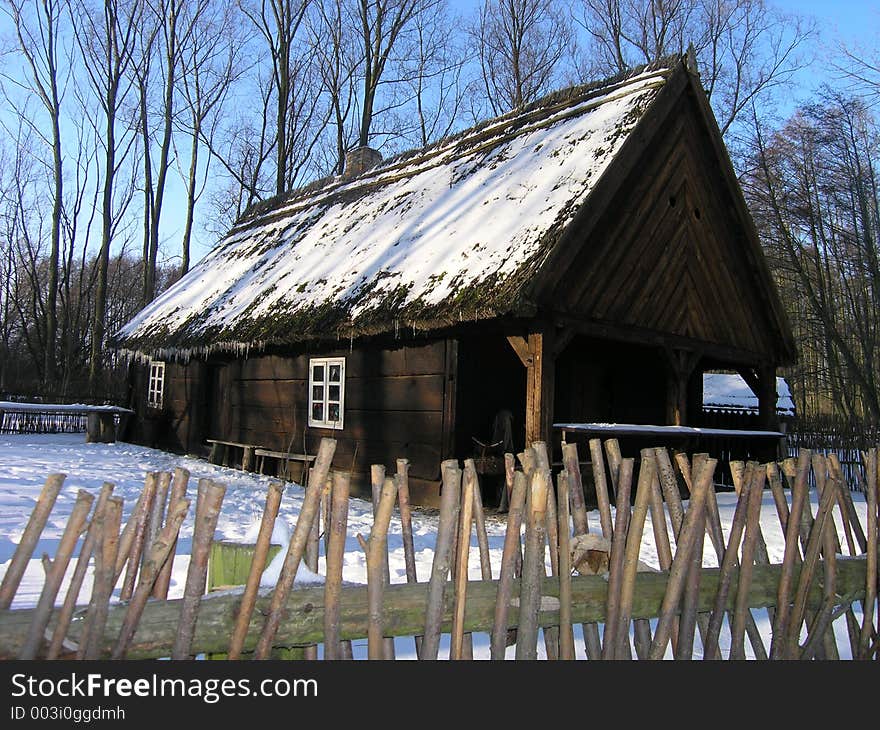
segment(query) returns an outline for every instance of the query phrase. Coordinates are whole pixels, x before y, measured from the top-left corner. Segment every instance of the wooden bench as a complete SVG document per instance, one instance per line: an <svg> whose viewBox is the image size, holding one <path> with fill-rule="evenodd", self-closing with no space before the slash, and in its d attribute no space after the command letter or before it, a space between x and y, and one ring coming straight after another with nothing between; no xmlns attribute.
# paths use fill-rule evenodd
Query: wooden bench
<svg viewBox="0 0 880 730"><path fill-rule="evenodd" d="M206 439L207 442L211 444L211 453L209 459L210 463L217 465L229 466L229 452L230 448L242 449L241 469L245 471L253 471L255 452L259 447L252 444L214 439Z"/></svg>
<svg viewBox="0 0 880 730"><path fill-rule="evenodd" d="M283 451L276 451L257 447L255 454L257 461L256 471L261 474L265 474L265 462L266 458L278 460L280 468L276 471L277 476L282 476L301 483L304 487L308 466L316 459L315 455L291 453ZM294 475L290 468L292 464L299 464L298 473Z"/></svg>

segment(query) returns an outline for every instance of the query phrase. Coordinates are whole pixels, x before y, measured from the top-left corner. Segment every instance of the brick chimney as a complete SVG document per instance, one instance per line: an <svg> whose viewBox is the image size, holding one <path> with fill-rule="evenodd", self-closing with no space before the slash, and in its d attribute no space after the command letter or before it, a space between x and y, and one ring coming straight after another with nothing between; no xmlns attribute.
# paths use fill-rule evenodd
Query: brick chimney
<svg viewBox="0 0 880 730"><path fill-rule="evenodd" d="M345 179L351 179L372 168L382 161L382 157L381 153L374 149L367 146L360 146L347 152L345 158L344 169L342 177Z"/></svg>

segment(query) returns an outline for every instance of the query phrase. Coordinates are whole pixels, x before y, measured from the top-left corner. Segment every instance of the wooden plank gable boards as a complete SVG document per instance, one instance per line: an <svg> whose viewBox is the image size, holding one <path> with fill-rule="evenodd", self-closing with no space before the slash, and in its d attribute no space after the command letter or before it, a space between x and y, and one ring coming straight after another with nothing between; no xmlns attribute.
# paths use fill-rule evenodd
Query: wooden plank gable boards
<svg viewBox="0 0 880 730"><path fill-rule="evenodd" d="M168 396L160 410L144 408L144 375L133 366L133 405L142 415L131 436L145 441L151 429L177 450L195 450L208 438L245 441L267 449L308 452L322 435L338 438L337 465L368 477L370 465L408 457L416 501L436 502L441 459L467 457L497 434L502 413L516 449L533 440L550 440L555 405L562 403L567 421L650 417L676 424L698 417L702 372L710 368L754 371L760 401L770 403L773 369L794 359L794 343L750 217L698 76L676 57L602 83L566 90L425 148L384 162L358 175L327 179L249 210L209 255L116 334L112 344L138 362L165 359ZM317 358L344 361L343 428L310 425L311 396L328 398L310 379L310 362ZM643 367L638 393L617 393L615 372L636 372ZM583 388L582 378L596 378L597 387ZM763 407L769 424L774 409Z"/></svg>

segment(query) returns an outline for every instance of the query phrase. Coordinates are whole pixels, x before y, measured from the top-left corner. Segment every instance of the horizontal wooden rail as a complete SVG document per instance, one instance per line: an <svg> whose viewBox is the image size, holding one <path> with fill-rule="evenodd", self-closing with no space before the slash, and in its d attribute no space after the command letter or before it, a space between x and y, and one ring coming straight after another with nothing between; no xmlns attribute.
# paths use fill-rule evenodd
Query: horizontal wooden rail
<svg viewBox="0 0 880 730"><path fill-rule="evenodd" d="M319 643L323 640L323 586L292 590L274 643L279 646L295 646ZM169 657L175 638L180 609L180 600L149 601L126 655L128 659ZM241 598L241 589L210 594L202 600L191 648L198 653L226 652ZM387 585L384 599L383 626L386 636L413 636L423 631L427 583ZM576 576L571 581L573 623L604 622L608 583L602 576ZM492 627L498 581L474 581L467 585L464 631L490 632ZM367 586L344 586L340 599L340 637L344 639L366 638L369 612ZM667 585L668 572L637 573L631 618L657 617ZM34 609L0 610L0 659L16 658L30 626ZM848 602L864 598L866 579L866 557L837 558L836 592ZM774 606L782 565L754 565L748 600L750 608ZM538 623L542 627L559 625L558 578L544 579ZM719 568L704 568L701 576L698 611L711 610L718 587ZM102 645L102 656L108 657L121 627L125 604L114 604L110 609ZM265 593L258 599L244 646L245 651L254 649L271 599ZM822 567L808 597L808 608L817 609L822 605ZM452 622L453 584L448 585L442 631L449 632ZM518 624L518 600L514 597L507 617L511 627ZM82 606L68 636L75 642L82 624ZM727 607L733 609L738 576L734 574ZM50 635L54 627L54 616L47 629ZM519 596L519 587L515 586L511 595Z"/></svg>

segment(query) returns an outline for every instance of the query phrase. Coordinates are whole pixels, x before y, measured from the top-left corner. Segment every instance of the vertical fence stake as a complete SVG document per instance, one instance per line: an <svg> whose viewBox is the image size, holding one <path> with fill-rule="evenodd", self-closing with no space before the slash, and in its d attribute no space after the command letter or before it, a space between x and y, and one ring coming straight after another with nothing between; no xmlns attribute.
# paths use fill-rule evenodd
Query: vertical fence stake
<svg viewBox="0 0 880 730"><path fill-rule="evenodd" d="M508 628L507 618L512 595L512 586L517 554L521 556L521 527L525 502L526 480L524 473L518 470L514 475L511 495L495 605L495 609L491 641L491 660L504 660Z"/></svg>
<svg viewBox="0 0 880 730"><path fill-rule="evenodd" d="M808 480L811 463L811 451L801 448L797 463L794 481L792 485L792 502L785 530L785 543L781 574L777 589L776 613L773 628L770 651L770 659L782 659L787 655L786 642L791 614L791 603L790 599L795 565L800 562L799 547L803 511L809 496L809 487Z"/></svg>
<svg viewBox="0 0 880 730"><path fill-rule="evenodd" d="M265 568L271 544L271 537L285 487L282 482L271 482L268 487L266 499L251 565L240 604L228 650L227 659L232 660L239 659L242 651L258 593L262 574Z"/></svg>
<svg viewBox="0 0 880 730"><path fill-rule="evenodd" d="M84 490L79 490L77 498L62 536L49 572L44 582L24 644L19 654L19 659L35 659L42 644L44 632L48 624L59 589L78 539L84 528L94 497Z"/></svg>
<svg viewBox="0 0 880 730"><path fill-rule="evenodd" d="M59 473L54 473L49 475L44 485L8 567L0 585L0 609L8 609L11 605L29 560L33 554L34 550L65 479L67 475Z"/></svg>
<svg viewBox="0 0 880 730"><path fill-rule="evenodd" d="M444 608L447 577L450 571L451 556L460 507L460 497L461 471L456 460L447 460L441 464L442 484L440 511L436 543L426 600L425 623L420 659L437 660L442 620Z"/></svg>
<svg viewBox="0 0 880 730"><path fill-rule="evenodd" d="M123 659L134 636L144 608L149 598L162 566L169 558L171 551L175 546L180 527L189 510L190 500L182 499L169 506L168 517L162 530L153 542L150 553L140 573L138 584L127 607L117 640L111 654L111 659Z"/></svg>
<svg viewBox="0 0 880 730"><path fill-rule="evenodd" d="M173 569L173 564L176 552L176 545L172 545L168 559L163 565L154 585L153 596L164 600L167 596ZM174 476L170 491L168 502L169 507L185 498L190 475L189 471L178 466L174 471Z"/></svg>
<svg viewBox="0 0 880 730"><path fill-rule="evenodd" d="M863 605L863 620L860 632L858 659L870 659L870 644L877 598L878 572L878 472L877 448L872 448L867 455L866 472L867 531L866 582L866 596Z"/></svg>
<svg viewBox="0 0 880 730"><path fill-rule="evenodd" d="M574 639L572 625L572 616L570 530L570 520L569 507L570 493L569 476L567 471L562 471L558 476L557 481L559 553L559 580L560 616L559 639L559 658L563 660L575 660Z"/></svg>
<svg viewBox="0 0 880 730"><path fill-rule="evenodd" d="M546 516L549 473L539 468L532 473L530 489L529 510L526 528L525 548L520 589L519 622L516 649L516 659L537 659L538 613L540 609L545 542Z"/></svg>
<svg viewBox="0 0 880 730"><path fill-rule="evenodd" d="M713 488L712 482L717 464L716 459L707 459L701 471L694 474L694 489L691 495L689 509L685 515L665 594L661 607L660 615L648 657L652 659L662 659L669 641L674 617L680 601L690 563L691 555L697 539L703 539L704 531L697 534L697 529L701 527L699 518L705 506L708 490Z"/></svg>
<svg viewBox="0 0 880 730"><path fill-rule="evenodd" d="M457 660L464 658L464 629L470 541L473 514L475 483L473 465L471 461L471 468L465 467L459 524L457 564L455 570L455 585L453 607L453 615L450 646L450 659Z"/></svg>
<svg viewBox="0 0 880 730"><path fill-rule="evenodd" d="M99 518L99 534L96 547L96 560L94 584L84 629L85 641L81 641L77 655L78 659L94 660L99 658L103 641L110 600L114 585L114 569L118 548L119 532L123 507L123 499L112 497L108 499L102 514Z"/></svg>
<svg viewBox="0 0 880 730"><path fill-rule="evenodd" d="M336 446L335 439L322 438L309 481L302 507L285 558L279 579L272 596L269 611L254 653L254 659L267 659L269 655L301 560L311 531L312 523L319 511L324 484L329 472Z"/></svg>
<svg viewBox="0 0 880 730"><path fill-rule="evenodd" d="M79 595L84 578L93 552L97 534L97 515L102 514L106 503L115 488L113 484L105 482L98 497L76 564L66 595L58 616L55 629L46 655L46 659L56 659L60 655Z"/></svg>
<svg viewBox="0 0 880 730"><path fill-rule="evenodd" d="M200 479L198 486L191 554L184 590L177 633L171 656L175 659L184 659L192 657L191 646L202 597L205 591L207 576L207 567L210 550L226 490L226 486L207 479ZM155 597L155 583L153 593Z"/></svg>
<svg viewBox="0 0 880 730"><path fill-rule="evenodd" d="M331 507L329 525L324 527L329 536L326 559L324 631L324 659L335 660L343 658L339 627L340 613L340 594L343 577L343 571L350 493L350 475L346 472L334 471L332 475Z"/></svg>
<svg viewBox="0 0 880 730"><path fill-rule="evenodd" d="M387 582L382 565L387 565L387 533L396 497L396 489L393 479L385 477L380 493L374 520L368 544L369 549L367 559L368 581L368 659L393 659L393 655L389 656L386 646L386 641L394 641L383 636L383 606L384 590Z"/></svg>
<svg viewBox="0 0 880 730"><path fill-rule="evenodd" d="M616 488L617 501L614 527L612 537L610 557L603 650L602 659L628 658L623 652L629 650L629 640L628 633L623 637L619 631L621 585L625 561L626 539L630 516L630 496L633 466L633 459L623 459L619 469ZM627 650L622 649L624 643Z"/></svg>
<svg viewBox="0 0 880 730"><path fill-rule="evenodd" d="M618 625L609 627L616 633L618 647L625 639L628 643L629 626L632 616L636 574L638 570L641 542L648 510L653 481L656 473L652 449L642 449L635 503L627 532L620 592L620 603ZM644 658L650 646L650 630L644 636L647 622L641 621L641 629L636 628L636 650L639 657Z"/></svg>

